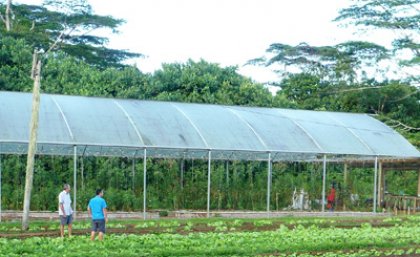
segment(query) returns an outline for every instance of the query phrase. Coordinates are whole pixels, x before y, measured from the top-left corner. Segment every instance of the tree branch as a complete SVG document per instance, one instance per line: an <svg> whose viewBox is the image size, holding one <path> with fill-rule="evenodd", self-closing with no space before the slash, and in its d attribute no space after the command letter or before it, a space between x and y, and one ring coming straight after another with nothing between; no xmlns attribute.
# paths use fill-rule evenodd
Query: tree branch
<svg viewBox="0 0 420 257"><path fill-rule="evenodd" d="M45 53L46 54L55 48L56 45L60 42L62 42L62 39L65 33L65 31L63 30L52 45L49 48Z"/></svg>
<svg viewBox="0 0 420 257"><path fill-rule="evenodd" d="M361 91L369 89L377 89L385 87L386 86L373 86L369 87L364 87L356 88L341 90L334 91L329 93L324 93L327 94L333 94L345 92L357 91Z"/></svg>
<svg viewBox="0 0 420 257"><path fill-rule="evenodd" d="M402 97L395 100L389 101L392 102L398 102L407 98L413 95L420 93L420 90L415 90L417 91L408 94Z"/></svg>
<svg viewBox="0 0 420 257"><path fill-rule="evenodd" d="M66 29L63 30L52 45L49 48L45 53L46 54L54 49L59 43L63 42L64 38L64 36L69 36L81 25L79 24L76 25L71 27L70 26ZM81 35L77 36L79 37L90 33L97 28L92 28L91 30L87 31ZM67 26L66 22L64 25ZM34 23L33 26L34 28ZM65 32L68 31L67 33Z"/></svg>
<svg viewBox="0 0 420 257"><path fill-rule="evenodd" d="M67 31L63 30L61 33L57 38L56 40L45 53L46 54L54 49L59 42L60 44L63 40L63 36L65 35L70 35L76 28L77 27L73 27L67 34L65 32Z"/></svg>
<svg viewBox="0 0 420 257"><path fill-rule="evenodd" d="M394 123L393 125L389 125L390 127L395 128L400 128L405 131L420 131L420 128L412 127L401 122L393 119L387 118L393 123Z"/></svg>
<svg viewBox="0 0 420 257"><path fill-rule="evenodd" d="M6 22L6 21L4 17L0 11L0 18L5 24Z"/></svg>

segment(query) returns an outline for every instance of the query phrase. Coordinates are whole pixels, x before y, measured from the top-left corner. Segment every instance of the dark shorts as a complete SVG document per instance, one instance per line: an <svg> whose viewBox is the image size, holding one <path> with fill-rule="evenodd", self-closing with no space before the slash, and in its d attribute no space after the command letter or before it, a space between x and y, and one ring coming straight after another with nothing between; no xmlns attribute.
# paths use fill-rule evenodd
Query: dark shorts
<svg viewBox="0 0 420 257"><path fill-rule="evenodd" d="M100 232L105 233L105 220L103 219L95 219L93 220L92 221L92 230L90 231L96 232Z"/></svg>
<svg viewBox="0 0 420 257"><path fill-rule="evenodd" d="M63 225L67 225L72 224L73 219L72 216L73 215L65 215L67 216L60 215L60 224Z"/></svg>

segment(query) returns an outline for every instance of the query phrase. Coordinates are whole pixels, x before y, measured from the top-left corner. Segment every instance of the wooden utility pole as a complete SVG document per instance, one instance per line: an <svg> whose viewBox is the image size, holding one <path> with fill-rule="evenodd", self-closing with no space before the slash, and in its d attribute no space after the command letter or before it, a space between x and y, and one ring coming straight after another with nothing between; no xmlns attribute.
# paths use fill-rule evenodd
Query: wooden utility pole
<svg viewBox="0 0 420 257"><path fill-rule="evenodd" d="M32 108L31 118L30 125L30 132L28 150L27 162L26 171L25 188L23 208L22 225L22 230L29 230L29 215L30 207L31 193L33 185L34 161L35 157L38 127L39 116L40 94L40 86L41 64L41 60L39 60L38 52L35 50L33 55L32 76L31 76L34 81L33 93Z"/></svg>

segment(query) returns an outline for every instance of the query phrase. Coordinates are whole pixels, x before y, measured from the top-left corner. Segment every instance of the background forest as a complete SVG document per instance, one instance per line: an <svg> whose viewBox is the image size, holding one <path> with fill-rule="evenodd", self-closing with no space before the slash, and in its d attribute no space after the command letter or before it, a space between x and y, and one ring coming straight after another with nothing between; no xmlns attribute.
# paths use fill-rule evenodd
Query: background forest
<svg viewBox="0 0 420 257"><path fill-rule="evenodd" d="M33 84L31 76L33 52L38 51L42 56L41 91L45 93L217 104L367 113L388 124L402 134L416 147L420 149L420 92L419 88L420 60L420 13L418 0L395 1L391 0L354 0L352 5L337 14L336 23L365 29L392 31L396 34L391 48L369 42L351 41L331 46L312 46L304 43L294 46L278 43L269 46L265 55L249 61L248 65L261 65L278 70L280 79L271 83L280 89L274 96L267 87L239 74L236 67L222 67L204 60L162 64L162 68L152 73L143 73L137 67L125 65L125 60L143 55L105 47L108 39L91 33L97 29L106 29L114 33L124 21L111 17L94 15L86 1L45 1L44 6L16 5L10 0L0 4L0 90L31 92ZM78 209L83 210L97 187L103 187L111 210L141 210L143 203L143 161L124 158L100 158L86 157L78 159ZM148 209L204 209L206 205L207 162L200 160L148 159ZM228 209L265 210L267 164L260 162L235 162L213 161L212 170L211 209ZM321 198L322 167L316 163L273 163L272 209L281 209L290 206L293 190L305 189L312 200ZM48 156L37 156L31 210L57 210L56 198L64 182L72 183L73 159L68 157ZM328 164L328 184L334 180L339 186L339 196L342 202L349 201L349 194L359 194L360 201L345 204L357 210L367 208L365 201L372 197L373 165L350 169L348 184L343 185L343 164ZM2 156L2 209L22 209L25 178L26 156ZM389 171L387 175L387 191L394 194L417 195L417 171ZM398 67L401 78L397 80L387 80L391 67ZM318 208L313 200L313 208Z"/></svg>

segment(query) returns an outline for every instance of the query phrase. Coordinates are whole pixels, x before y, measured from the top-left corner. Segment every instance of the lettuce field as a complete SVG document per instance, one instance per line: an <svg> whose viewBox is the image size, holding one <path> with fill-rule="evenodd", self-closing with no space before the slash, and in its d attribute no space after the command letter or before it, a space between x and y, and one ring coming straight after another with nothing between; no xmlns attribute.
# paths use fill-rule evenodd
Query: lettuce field
<svg viewBox="0 0 420 257"><path fill-rule="evenodd" d="M37 222L32 225L30 231L24 233L20 231L19 223L0 223L0 256L138 256L303 256L420 256L420 216L404 216L388 218L288 218L266 219L229 219L151 220L145 221L127 220L111 221L108 225L107 234L103 242L89 240L89 221L79 221L74 224L74 237L61 239L58 235L58 222Z"/></svg>

